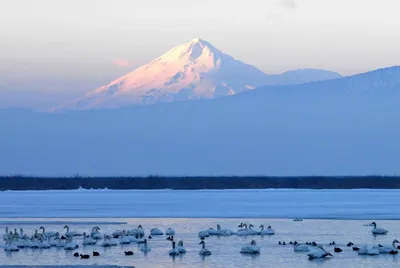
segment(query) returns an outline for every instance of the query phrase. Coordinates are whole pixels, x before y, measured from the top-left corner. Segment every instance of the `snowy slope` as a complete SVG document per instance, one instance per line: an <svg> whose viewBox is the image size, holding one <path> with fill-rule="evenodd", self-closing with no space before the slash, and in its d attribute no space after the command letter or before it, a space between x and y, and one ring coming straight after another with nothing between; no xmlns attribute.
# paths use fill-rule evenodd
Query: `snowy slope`
<svg viewBox="0 0 400 268"><path fill-rule="evenodd" d="M398 160L400 156L400 67L392 67L360 75L327 81L296 85L266 87L222 98L184 102L168 103L112 109L84 111L55 114L44 114L13 110L0 111L0 127L1 131L0 148L0 174L50 175L112 175L267 175L393 175L400 174Z"/></svg>
<svg viewBox="0 0 400 268"><path fill-rule="evenodd" d="M302 70L289 72L281 75L266 75L255 67L236 60L230 56L223 53L206 41L199 39L195 39L190 42L176 47L149 63L138 68L124 76L87 94L81 98L61 106L57 109L114 108L135 104L152 104L162 102L169 102L199 99L206 99L223 96L227 96L250 90L263 85L280 84L292 84L312 81L339 78L340 74L322 70Z"/></svg>

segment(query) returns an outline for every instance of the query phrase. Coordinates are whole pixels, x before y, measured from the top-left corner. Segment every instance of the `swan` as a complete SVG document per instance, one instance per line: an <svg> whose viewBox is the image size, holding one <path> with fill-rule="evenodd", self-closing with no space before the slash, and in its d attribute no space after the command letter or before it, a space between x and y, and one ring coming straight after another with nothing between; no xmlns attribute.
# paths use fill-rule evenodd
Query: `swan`
<svg viewBox="0 0 400 268"><path fill-rule="evenodd" d="M397 239L395 239L392 241L392 245L389 246L389 245L384 246L380 245L376 248L378 249L380 254L397 254L397 248L396 244L399 243L400 243Z"/></svg>
<svg viewBox="0 0 400 268"><path fill-rule="evenodd" d="M83 235L79 233L74 231L69 231L69 227L70 226L66 225L65 224L64 229L66 229L66 231L65 236L70 237L77 236L81 236Z"/></svg>
<svg viewBox="0 0 400 268"><path fill-rule="evenodd" d="M179 255L179 251L175 246L175 241L173 241L172 244L172 248L169 252L170 257L171 256L175 256Z"/></svg>
<svg viewBox="0 0 400 268"><path fill-rule="evenodd" d="M358 250L358 255L369 255L373 256L374 255L378 255L380 254L378 248L375 247L371 245L365 245Z"/></svg>
<svg viewBox="0 0 400 268"><path fill-rule="evenodd" d="M171 236L175 235L175 230L171 229L173 228L168 228L166 231L166 235Z"/></svg>
<svg viewBox="0 0 400 268"><path fill-rule="evenodd" d="M254 230L251 228L255 226L252 224L250 224L249 227L248 231L248 235L259 235L259 232L255 230Z"/></svg>
<svg viewBox="0 0 400 268"><path fill-rule="evenodd" d="M124 234L122 233L126 230L116 230L118 231L114 231L112 234L113 239L114 238L118 238Z"/></svg>
<svg viewBox="0 0 400 268"><path fill-rule="evenodd" d="M317 246L309 250L309 253L306 255L310 258L308 259L317 259L324 258L330 256L332 256L332 254L328 252L321 246Z"/></svg>
<svg viewBox="0 0 400 268"><path fill-rule="evenodd" d="M247 224L242 223L237 227L242 228L244 227L244 229L239 229L236 233L237 236L247 236L248 234L248 228Z"/></svg>
<svg viewBox="0 0 400 268"><path fill-rule="evenodd" d="M99 231L100 231L100 227L96 226L94 227L93 227L90 235L93 239L98 240L102 239L102 236Z"/></svg>
<svg viewBox="0 0 400 268"><path fill-rule="evenodd" d="M56 247L61 248L61 247L65 247L67 243L67 240L66 239L62 239L59 237L57 238L58 242L56 246Z"/></svg>
<svg viewBox="0 0 400 268"><path fill-rule="evenodd" d="M23 228L20 228L20 232L21 236L20 234L21 239L25 239L23 240L29 239L28 235L26 234L24 234L24 232Z"/></svg>
<svg viewBox="0 0 400 268"><path fill-rule="evenodd" d="M17 228L14 228L14 235L13 235L15 239L19 239L20 237L18 233Z"/></svg>
<svg viewBox="0 0 400 268"><path fill-rule="evenodd" d="M137 243L144 243L144 239L145 240L142 236L143 235L137 235L135 236L128 236L128 237L130 240L130 242Z"/></svg>
<svg viewBox="0 0 400 268"><path fill-rule="evenodd" d="M205 231L200 231L198 235L200 239L201 238L205 238L210 236L209 232L207 231L209 230L203 230Z"/></svg>
<svg viewBox="0 0 400 268"><path fill-rule="evenodd" d="M373 233L371 234L378 235L383 235L388 233L389 232L385 229L381 228L377 228L377 224L374 222L373 222L369 225L374 227L371 232Z"/></svg>
<svg viewBox="0 0 400 268"><path fill-rule="evenodd" d="M15 252L19 251L19 249L13 242L12 244L13 240L11 239L10 238L7 242L6 247L5 245L4 251L9 252Z"/></svg>
<svg viewBox="0 0 400 268"><path fill-rule="evenodd" d="M126 233L125 229L122 233L121 237L120 235L120 239L119 243L122 244L130 244L131 242L130 236L129 238L126 234Z"/></svg>
<svg viewBox="0 0 400 268"><path fill-rule="evenodd" d="M312 248L314 247L312 246L304 243L300 243L294 246L294 252L307 252Z"/></svg>
<svg viewBox="0 0 400 268"><path fill-rule="evenodd" d="M53 237L49 239L49 242L50 246L55 247L57 247L58 244L60 239L59 233L57 233L56 236Z"/></svg>
<svg viewBox="0 0 400 268"><path fill-rule="evenodd" d="M198 244L202 245L202 249L199 251L199 255L204 256L206 256L211 255L211 251L205 248L205 241L203 240Z"/></svg>
<svg viewBox="0 0 400 268"><path fill-rule="evenodd" d="M152 236L164 235L164 234L161 230L157 228L155 228L151 229L151 232L150 232Z"/></svg>
<svg viewBox="0 0 400 268"><path fill-rule="evenodd" d="M41 230L42 230L42 235L45 237L53 237L55 236L57 232L46 232L44 227L42 226L38 229Z"/></svg>
<svg viewBox="0 0 400 268"><path fill-rule="evenodd" d="M264 225L260 225L259 229L260 228L261 229L259 233L261 235L274 235L275 233L273 229L272 230L271 226L267 226L269 227L265 230L264 229Z"/></svg>
<svg viewBox="0 0 400 268"><path fill-rule="evenodd" d="M180 254L185 254L186 252L186 250L183 244L183 241L179 241L178 243L178 247L177 248Z"/></svg>
<svg viewBox="0 0 400 268"><path fill-rule="evenodd" d="M49 242L48 241L49 238L46 238L46 237L42 235L43 236L39 239L38 248L46 249L51 248L51 246Z"/></svg>
<svg viewBox="0 0 400 268"><path fill-rule="evenodd" d="M130 236L143 235L143 237L145 233L143 229L142 225L138 225L137 229L133 229L128 231L127 234Z"/></svg>
<svg viewBox="0 0 400 268"><path fill-rule="evenodd" d="M260 254L260 246L259 248L256 244L256 241L254 240L252 240L250 244L251 245L247 245L243 247L242 246L240 253L247 254Z"/></svg>
<svg viewBox="0 0 400 268"><path fill-rule="evenodd" d="M5 235L4 233L3 238L6 242L8 240L9 236L9 232L8 225L5 229Z"/></svg>
<svg viewBox="0 0 400 268"><path fill-rule="evenodd" d="M104 235L102 244L100 245L103 247L111 247L112 245L110 241L109 236L105 235Z"/></svg>
<svg viewBox="0 0 400 268"><path fill-rule="evenodd" d="M215 230L212 228L211 227L208 231L209 235L227 236L233 235L231 234L234 233L230 230L226 229L221 229L221 228L220 224L217 224L217 230Z"/></svg>
<svg viewBox="0 0 400 268"><path fill-rule="evenodd" d="M149 252L150 250L151 252L151 248L149 246L148 248L147 239L145 239L143 244L141 245L140 250L141 251L145 253Z"/></svg>
<svg viewBox="0 0 400 268"><path fill-rule="evenodd" d="M65 250L74 250L80 247L79 246L76 242L74 242L72 237L68 237L67 240L66 245L64 247Z"/></svg>
<svg viewBox="0 0 400 268"><path fill-rule="evenodd" d="M94 245L98 242L90 236L85 234L87 233L85 231L83 234L83 238L82 245Z"/></svg>

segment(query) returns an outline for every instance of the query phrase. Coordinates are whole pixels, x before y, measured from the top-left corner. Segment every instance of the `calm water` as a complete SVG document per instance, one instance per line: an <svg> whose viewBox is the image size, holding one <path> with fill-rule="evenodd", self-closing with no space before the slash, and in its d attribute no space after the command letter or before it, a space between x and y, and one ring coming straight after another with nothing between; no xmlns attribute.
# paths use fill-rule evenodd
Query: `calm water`
<svg viewBox="0 0 400 268"><path fill-rule="evenodd" d="M80 247L77 251L83 253L90 253L95 250L100 252L100 257L83 260L72 256L73 252L68 252L62 249L23 249L19 252L7 253L0 250L0 265L23 265L86 264L134 265L138 267L283 267L344 267L348 268L359 267L399 267L400 263L398 255L384 255L373 257L362 257L345 246L350 240L358 244L373 243L390 244L395 237L400 238L400 221L378 221L379 225L389 230L389 234L385 236L374 237L370 232L370 228L362 225L370 221L362 220L306 220L300 222L284 219L195 219L182 218L176 219L169 218L135 219L68 219L10 219L2 218L0 222L0 228L11 227L23 227L26 233L31 233L44 222L47 231L62 231L65 222L73 222L69 225L73 231L89 231L98 222L102 233L111 233L115 230L136 228L141 223L147 232L154 227L165 229L172 226L176 231L176 239L184 241L187 251L186 255L174 258L168 256L168 252L171 246L170 242L165 240L165 236L153 238L149 243L152 250L146 255L140 252L136 245L118 246L106 249L99 246ZM236 230L239 222L249 222L257 226L261 224L272 225L276 232L275 236L258 237L211 237L206 240L207 248L212 251L212 255L204 258L199 256L199 239L197 235L198 231L220 224L225 228ZM345 252L335 254L332 259L321 261L309 261L304 253L294 253L291 246L278 246L277 241L295 241L314 241L324 244L335 241ZM261 248L261 254L257 256L244 256L239 253L241 247L251 240L255 238ZM136 255L129 257L124 255L123 250L133 250ZM325 247L333 253L333 247ZM113 221L107 225L105 221Z"/></svg>

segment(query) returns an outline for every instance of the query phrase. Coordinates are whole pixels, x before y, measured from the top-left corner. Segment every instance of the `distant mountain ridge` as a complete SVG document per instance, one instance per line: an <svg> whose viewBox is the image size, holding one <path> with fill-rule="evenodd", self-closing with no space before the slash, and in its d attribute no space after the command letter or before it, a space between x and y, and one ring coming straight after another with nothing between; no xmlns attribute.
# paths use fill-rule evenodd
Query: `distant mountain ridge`
<svg viewBox="0 0 400 268"><path fill-rule="evenodd" d="M340 78L340 74L324 70L307 69L292 71L279 75L268 75L262 72L255 67L237 60L215 48L212 44L201 39L195 39L188 43L177 46L158 58L117 79L112 82L97 89L76 100L62 105L56 109L78 110L96 108L117 108L137 104L151 104L165 102L184 101L198 99L209 99L217 97L233 95L254 89L264 85L276 85L293 84Z"/></svg>

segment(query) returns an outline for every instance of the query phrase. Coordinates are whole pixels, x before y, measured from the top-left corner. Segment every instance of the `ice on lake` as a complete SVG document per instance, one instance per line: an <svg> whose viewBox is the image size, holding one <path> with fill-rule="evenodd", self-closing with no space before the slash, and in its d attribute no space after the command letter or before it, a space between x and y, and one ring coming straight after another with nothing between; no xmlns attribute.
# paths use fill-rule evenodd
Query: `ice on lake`
<svg viewBox="0 0 400 268"><path fill-rule="evenodd" d="M19 192L9 191L0 193L0 229L23 227L25 232L31 234L43 224L47 231L62 231L63 226L68 223L72 231L89 232L95 224L100 226L102 233L111 233L116 230L136 228L140 223L148 233L150 229L156 227L164 230L170 226L176 230L175 240L183 240L188 254L174 258L167 255L172 243L164 237L154 237L149 242L152 251L144 255L136 245L120 245L105 249L98 245L81 247L77 251L81 253L90 253L94 250L100 252L100 257L83 260L72 256L75 251L70 252L58 248L44 249L22 249L18 252L8 253L0 250L0 265L110 265L144 267L325 267L398 267L400 263L398 255L382 255L374 257L359 256L345 245L350 241L358 245L369 244L390 244L394 238L400 238L400 224L399 217L400 191L392 190L252 190L176 191L165 190L155 191L93 191L80 190L76 191L33 191ZM273 236L237 237L211 237L206 239L207 248L212 251L212 255L204 258L198 255L200 249L198 232L220 224L225 228L236 230L241 222L252 223L257 227L261 224L272 225L276 232ZM296 241L300 242L315 241L322 244L335 256L331 259L322 261L309 261L304 253L295 253L292 246L279 246L278 241ZM248 256L240 254L241 247L250 242L254 238L261 248L261 254L257 256ZM387 235L374 237L371 233L371 227L363 226L373 220L377 221L378 225L389 230ZM333 247L328 245L332 240L345 251L341 253L333 253ZM124 250L132 250L135 254L131 256L124 256ZM296 217L304 218L301 222L292 221Z"/></svg>

